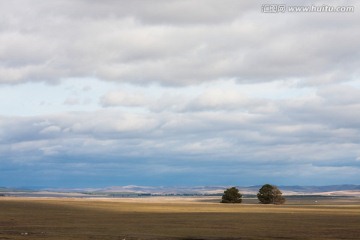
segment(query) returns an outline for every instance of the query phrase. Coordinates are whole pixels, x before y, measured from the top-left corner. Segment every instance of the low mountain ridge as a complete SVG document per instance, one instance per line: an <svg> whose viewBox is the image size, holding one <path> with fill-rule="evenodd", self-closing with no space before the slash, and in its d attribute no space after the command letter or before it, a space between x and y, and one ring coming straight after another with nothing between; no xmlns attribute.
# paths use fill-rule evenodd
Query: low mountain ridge
<svg viewBox="0 0 360 240"><path fill-rule="evenodd" d="M231 186L193 186L189 187L179 186L145 186L129 185L127 186L114 186L102 188L74 188L70 189L50 188L43 189L15 188L0 187L0 193L7 195L20 196L28 195L35 196L60 196L68 194L68 196L101 197L119 197L154 196L193 196L200 195L213 196L222 195L225 189L229 188ZM312 186L278 186L284 195L313 195L336 196L356 196L360 197L360 185L343 184L345 185ZM255 185L253 186L236 186L243 195L255 196L262 185Z"/></svg>

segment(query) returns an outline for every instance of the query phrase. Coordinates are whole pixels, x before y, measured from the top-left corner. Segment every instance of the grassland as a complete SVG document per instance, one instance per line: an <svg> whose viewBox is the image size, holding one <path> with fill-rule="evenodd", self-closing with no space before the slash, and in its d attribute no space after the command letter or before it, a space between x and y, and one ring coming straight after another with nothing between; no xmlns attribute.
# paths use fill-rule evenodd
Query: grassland
<svg viewBox="0 0 360 240"><path fill-rule="evenodd" d="M44 239L75 240L89 239L98 240L167 239L240 239L360 239L360 200L346 200L342 202L338 199L325 201L320 204L316 201L311 200L300 203L295 199L282 206L251 204L231 205L215 203L216 200L203 199L199 202L192 199L169 199L164 198L156 199L152 198L144 199L77 199L55 198L51 199L37 198L14 198L0 197L0 239Z"/></svg>

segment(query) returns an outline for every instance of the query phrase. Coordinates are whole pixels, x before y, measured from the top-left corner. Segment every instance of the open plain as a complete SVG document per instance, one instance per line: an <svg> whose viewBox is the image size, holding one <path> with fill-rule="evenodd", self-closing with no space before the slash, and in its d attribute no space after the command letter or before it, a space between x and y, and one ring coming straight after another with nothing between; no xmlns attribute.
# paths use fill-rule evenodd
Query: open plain
<svg viewBox="0 0 360 240"><path fill-rule="evenodd" d="M51 198L34 198L0 197L0 239L24 239L75 240L92 239L107 240L160 239L210 239L332 239L360 239L360 198L332 199L289 199L285 205L260 205L253 199L244 200L244 204L223 204L217 203L219 197L205 198L198 198L162 197L109 199Z"/></svg>

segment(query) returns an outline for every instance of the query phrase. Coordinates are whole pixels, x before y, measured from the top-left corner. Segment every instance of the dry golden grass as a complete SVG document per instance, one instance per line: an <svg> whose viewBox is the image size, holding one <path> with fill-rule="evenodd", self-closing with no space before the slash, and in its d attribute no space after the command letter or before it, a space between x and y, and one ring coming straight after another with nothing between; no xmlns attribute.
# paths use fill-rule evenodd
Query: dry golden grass
<svg viewBox="0 0 360 240"><path fill-rule="evenodd" d="M140 199L56 199L6 198L2 197L0 201L0 239L82 239L100 239L104 240L135 239L360 239L360 206L359 202L345 204L303 205L296 205L295 202L280 206L252 204L233 205L204 202L196 202L191 199L154 198Z"/></svg>

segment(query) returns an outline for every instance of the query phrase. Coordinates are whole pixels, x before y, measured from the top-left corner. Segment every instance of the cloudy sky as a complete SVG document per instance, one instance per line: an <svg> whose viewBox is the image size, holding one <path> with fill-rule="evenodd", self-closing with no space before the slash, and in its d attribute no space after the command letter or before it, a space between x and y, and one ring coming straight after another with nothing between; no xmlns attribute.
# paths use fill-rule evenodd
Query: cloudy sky
<svg viewBox="0 0 360 240"><path fill-rule="evenodd" d="M0 186L93 187L124 185L161 185L165 186L218 185L251 185L267 183L292 185L360 184L360 4L355 1L292 1L293 5L309 5L354 6L356 11L349 13L314 12L310 13L263 13L261 9L265 1L215 0L94 1L76 0L6 0L0 2Z"/></svg>

